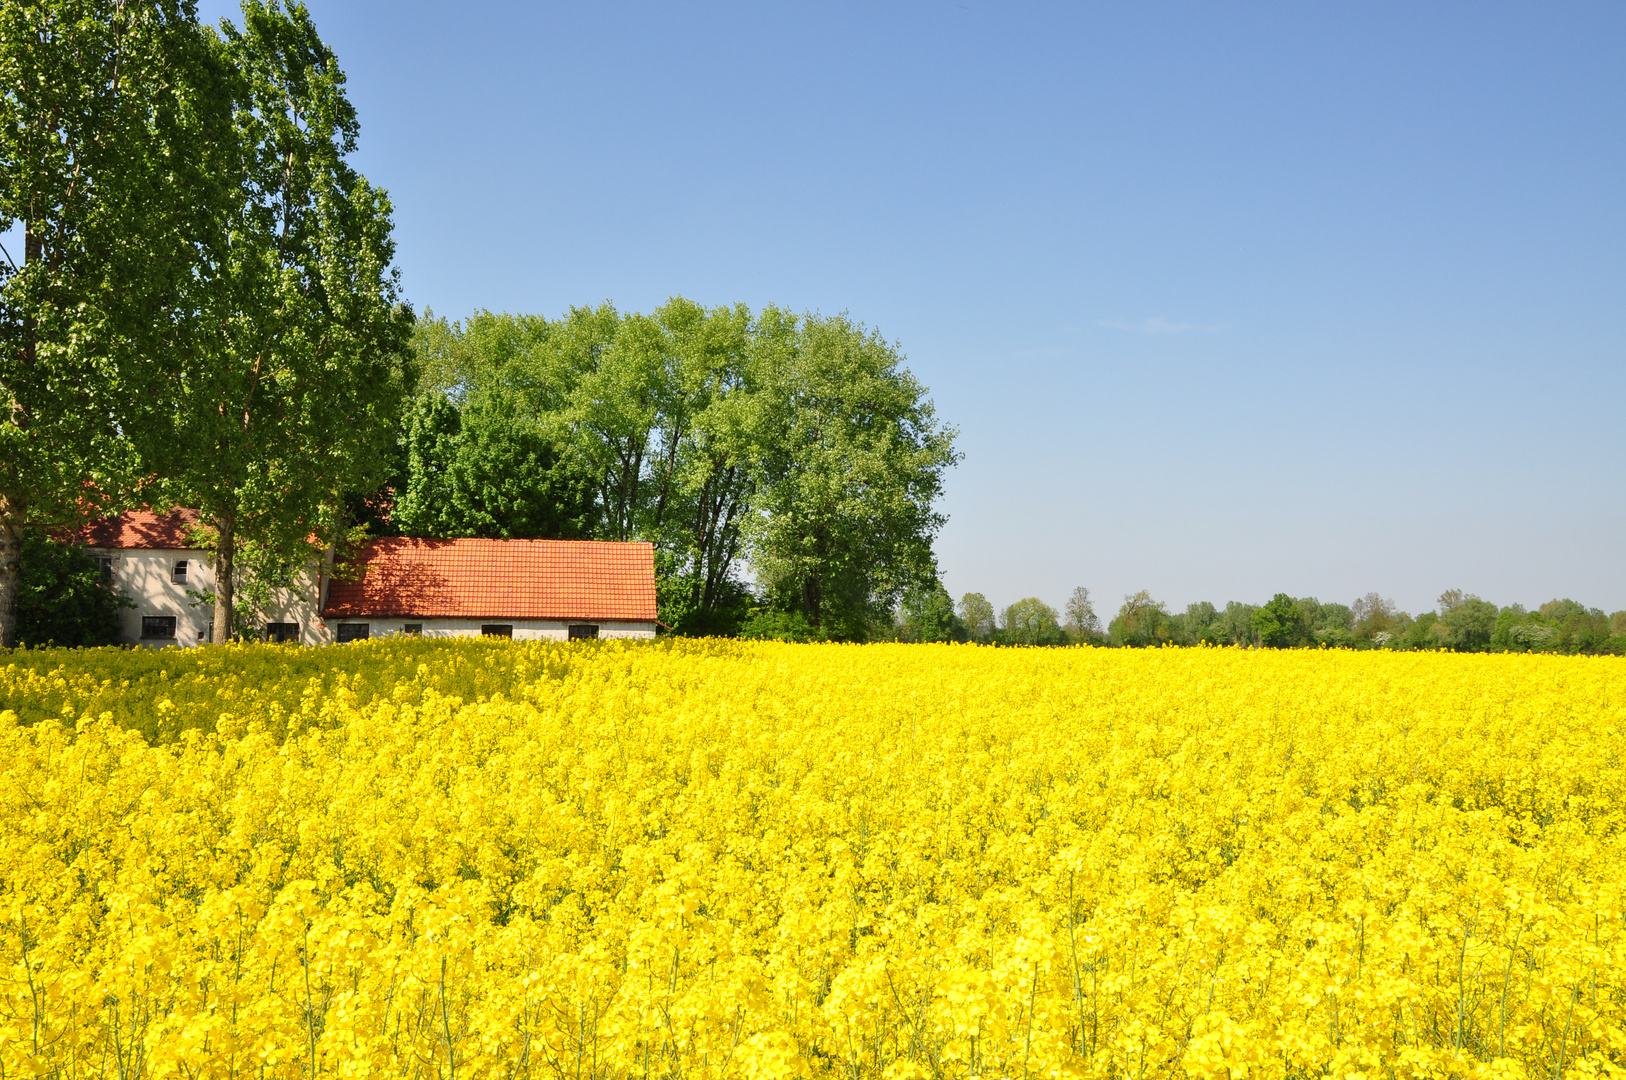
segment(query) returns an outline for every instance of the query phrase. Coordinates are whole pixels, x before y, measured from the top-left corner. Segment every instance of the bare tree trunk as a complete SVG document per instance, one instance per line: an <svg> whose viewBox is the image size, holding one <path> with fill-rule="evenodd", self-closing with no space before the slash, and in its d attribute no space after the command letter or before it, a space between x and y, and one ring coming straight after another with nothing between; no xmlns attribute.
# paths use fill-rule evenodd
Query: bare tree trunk
<svg viewBox="0 0 1626 1080"><path fill-rule="evenodd" d="M21 570L22 526L25 519L20 501L0 496L0 647L8 650L16 647L18 638L18 600Z"/></svg>
<svg viewBox="0 0 1626 1080"><path fill-rule="evenodd" d="M214 519L218 535L215 557L215 596L212 638L213 643L224 643L231 640L235 614L234 593L235 543L234 520L230 515L220 514Z"/></svg>

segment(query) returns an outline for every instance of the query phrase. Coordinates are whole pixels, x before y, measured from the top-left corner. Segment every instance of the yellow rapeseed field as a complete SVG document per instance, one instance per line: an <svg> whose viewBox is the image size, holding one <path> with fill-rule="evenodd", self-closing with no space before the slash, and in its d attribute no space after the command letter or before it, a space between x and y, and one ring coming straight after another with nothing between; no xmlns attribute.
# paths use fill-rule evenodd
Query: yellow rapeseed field
<svg viewBox="0 0 1626 1080"><path fill-rule="evenodd" d="M305 651L266 646L160 653L15 653L0 683L0 1078L73 1077L769 1078L1286 1077L1573 1077L1626 1074L1626 661L1615 658L1231 650L1053 650L684 642L575 645L397 640Z"/></svg>

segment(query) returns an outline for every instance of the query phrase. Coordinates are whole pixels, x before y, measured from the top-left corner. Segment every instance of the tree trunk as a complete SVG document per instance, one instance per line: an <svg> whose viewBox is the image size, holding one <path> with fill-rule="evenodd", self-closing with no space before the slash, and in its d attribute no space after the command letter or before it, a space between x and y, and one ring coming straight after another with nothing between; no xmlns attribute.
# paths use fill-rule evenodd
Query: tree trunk
<svg viewBox="0 0 1626 1080"><path fill-rule="evenodd" d="M802 597L804 613L810 626L818 628L820 624L822 601L820 585L817 574L809 574L804 580L802 586Z"/></svg>
<svg viewBox="0 0 1626 1080"><path fill-rule="evenodd" d="M0 648L13 649L17 646L18 598L20 588L23 509L17 500L0 497Z"/></svg>
<svg viewBox="0 0 1626 1080"><path fill-rule="evenodd" d="M215 597L212 635L211 640L215 643L224 643L232 639L235 613L234 595L235 541L234 522L231 516L223 514L216 516L217 541L215 563Z"/></svg>
<svg viewBox="0 0 1626 1080"><path fill-rule="evenodd" d="M17 646L17 604L20 587L23 529L27 517L24 502L13 496L0 496L0 648L11 649ZM37 323L30 314L22 318L21 362L25 370L32 368L37 358ZM37 212L30 212L30 221L24 225L24 266L42 260L44 252L43 238L31 225L38 217ZM13 397L8 404L10 423L21 429L28 428L30 419L26 403Z"/></svg>

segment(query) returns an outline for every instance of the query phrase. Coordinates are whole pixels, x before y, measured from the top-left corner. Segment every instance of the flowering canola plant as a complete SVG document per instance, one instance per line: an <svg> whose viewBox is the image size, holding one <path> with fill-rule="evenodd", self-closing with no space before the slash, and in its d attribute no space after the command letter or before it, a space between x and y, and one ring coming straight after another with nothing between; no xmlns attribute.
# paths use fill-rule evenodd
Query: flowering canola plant
<svg viewBox="0 0 1626 1080"><path fill-rule="evenodd" d="M255 646L177 653L15 653L0 686L0 1077L257 1077L840 1078L1573 1077L1626 1074L1625 660L1611 658L1322 651L1014 649L669 641L651 645L378 641L318 651Z"/></svg>

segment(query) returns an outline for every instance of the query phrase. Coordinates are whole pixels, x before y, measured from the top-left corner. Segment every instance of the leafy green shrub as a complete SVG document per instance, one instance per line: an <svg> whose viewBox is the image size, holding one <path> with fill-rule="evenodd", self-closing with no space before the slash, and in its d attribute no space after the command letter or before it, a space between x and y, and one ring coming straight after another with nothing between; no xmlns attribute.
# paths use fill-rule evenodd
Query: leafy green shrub
<svg viewBox="0 0 1626 1080"><path fill-rule="evenodd" d="M94 558L83 547L54 539L39 533L27 533L23 541L22 572L17 602L18 640L23 645L41 646L88 647L114 644L119 638L119 609L134 606L128 598L118 595L103 581Z"/></svg>

